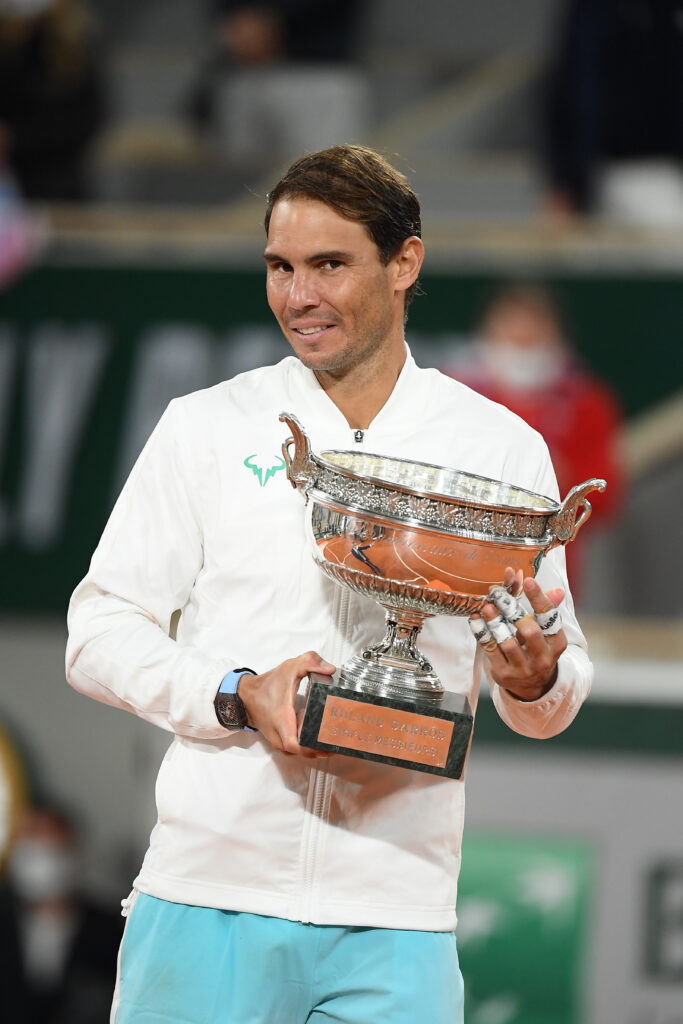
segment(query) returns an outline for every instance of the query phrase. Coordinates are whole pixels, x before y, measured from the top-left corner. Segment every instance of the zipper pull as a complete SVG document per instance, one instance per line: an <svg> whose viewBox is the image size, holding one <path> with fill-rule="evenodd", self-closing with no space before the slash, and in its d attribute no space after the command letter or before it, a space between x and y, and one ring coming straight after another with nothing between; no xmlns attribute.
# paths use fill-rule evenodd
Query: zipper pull
<svg viewBox="0 0 683 1024"><path fill-rule="evenodd" d="M354 432L354 441L358 444L362 444L364 437L364 431L360 429L356 429Z"/></svg>

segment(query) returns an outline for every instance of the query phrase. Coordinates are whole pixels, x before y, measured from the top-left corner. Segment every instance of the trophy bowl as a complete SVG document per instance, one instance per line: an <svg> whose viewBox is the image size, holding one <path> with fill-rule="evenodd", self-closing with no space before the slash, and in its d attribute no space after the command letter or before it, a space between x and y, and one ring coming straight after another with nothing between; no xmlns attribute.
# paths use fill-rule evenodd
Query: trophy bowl
<svg viewBox="0 0 683 1024"><path fill-rule="evenodd" d="M282 447L288 478L311 505L310 518L314 557L321 570L342 586L375 600L386 612L385 638L354 656L339 670L339 687L373 699L415 702L439 709L447 695L436 673L416 644L424 618L441 614L468 616L479 609L493 586L502 583L506 566L535 577L545 553L572 540L591 515L587 493L605 488L605 480L590 479L572 489L561 504L547 497L504 482L439 466L360 451L333 450L314 455L303 427L291 413L280 414L293 434Z"/></svg>

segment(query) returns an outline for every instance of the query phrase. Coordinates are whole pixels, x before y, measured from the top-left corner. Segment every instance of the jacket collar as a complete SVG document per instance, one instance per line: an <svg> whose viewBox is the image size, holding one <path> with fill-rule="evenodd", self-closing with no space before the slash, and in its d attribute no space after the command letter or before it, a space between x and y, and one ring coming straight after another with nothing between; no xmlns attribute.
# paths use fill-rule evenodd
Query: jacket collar
<svg viewBox="0 0 683 1024"><path fill-rule="evenodd" d="M314 433L317 440L329 444L343 441L345 445L352 440L352 429L339 409L322 388L313 371L307 368L295 357L290 357L288 391L292 398L294 411L308 433ZM366 433L378 434L391 433L394 426L405 423L407 403L421 404L420 393L424 386L420 372L406 344L406 359L393 390L384 405L373 419Z"/></svg>

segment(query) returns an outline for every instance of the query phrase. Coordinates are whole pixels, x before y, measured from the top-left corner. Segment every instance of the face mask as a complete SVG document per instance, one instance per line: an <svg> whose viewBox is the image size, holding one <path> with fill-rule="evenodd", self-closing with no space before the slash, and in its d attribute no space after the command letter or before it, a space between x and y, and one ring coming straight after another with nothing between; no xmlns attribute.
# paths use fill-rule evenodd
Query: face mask
<svg viewBox="0 0 683 1024"><path fill-rule="evenodd" d="M481 348L484 363L487 370L498 384L517 390L540 390L552 383L560 376L565 362L563 352L554 346L544 346L526 349L519 349L509 345L498 345L483 341Z"/></svg>
<svg viewBox="0 0 683 1024"><path fill-rule="evenodd" d="M75 887L78 867L76 858L70 851L51 843L46 843L34 840L22 840L17 843L12 853L8 869L9 877L21 899L33 903L50 900L61 899L70 896Z"/></svg>

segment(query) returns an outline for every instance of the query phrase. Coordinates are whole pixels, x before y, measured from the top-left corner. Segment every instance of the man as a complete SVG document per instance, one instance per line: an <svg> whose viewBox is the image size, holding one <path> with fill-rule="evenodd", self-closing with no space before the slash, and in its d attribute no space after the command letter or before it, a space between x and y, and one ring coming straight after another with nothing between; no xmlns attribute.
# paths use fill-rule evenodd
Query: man
<svg viewBox="0 0 683 1024"><path fill-rule="evenodd" d="M297 160L267 199L267 301L297 356L171 403L130 476L84 579L72 597L67 669L72 686L113 706L125 708L175 733L157 782L158 822L131 898L112 1018L117 1024L156 1020L298 1024L328 1021L451 1024L462 1020L462 985L454 939L455 901L464 808L464 783L342 756L319 757L298 745L295 695L309 670L328 674L376 633L383 614L373 602L335 587L313 563L307 539L304 503L285 478L279 451L284 436L277 415L284 409L300 417L316 450L351 447L454 466L550 494L557 490L544 441L517 417L434 370L418 370L404 343L405 306L414 293L423 257L419 204L406 179L370 149L341 146ZM421 648L438 665L445 685L476 699L483 670L491 676L495 705L510 727L536 737L552 735L570 723L590 687L591 669L568 595L563 605L564 629L547 639L531 615L524 619L516 636L478 650L466 620L441 617L425 623ZM566 588L563 551L555 550L523 588L535 613L553 610ZM220 719L250 727L225 729L213 711L218 686ZM181 610L175 642L167 633L175 610ZM522 585L510 571L506 581L514 590Z"/></svg>

